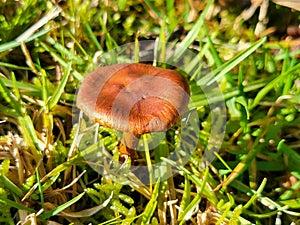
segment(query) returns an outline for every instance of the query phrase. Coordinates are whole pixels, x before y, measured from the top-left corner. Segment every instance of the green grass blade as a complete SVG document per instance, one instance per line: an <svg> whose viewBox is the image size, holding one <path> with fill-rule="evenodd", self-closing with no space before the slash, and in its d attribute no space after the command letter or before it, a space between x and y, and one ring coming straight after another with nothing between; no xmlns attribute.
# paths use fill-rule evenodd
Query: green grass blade
<svg viewBox="0 0 300 225"><path fill-rule="evenodd" d="M300 70L300 64L297 64L285 72L276 77L270 82L262 89L258 92L255 98L252 103L249 107L250 111L252 109L259 104L259 103L263 98L265 96L276 86L274 85L280 84L285 78L286 80L288 76L292 74L298 70Z"/></svg>
<svg viewBox="0 0 300 225"><path fill-rule="evenodd" d="M8 68L20 70L31 70L31 68L27 67L20 66L5 62L0 62L0 66L2 66Z"/></svg>
<svg viewBox="0 0 300 225"><path fill-rule="evenodd" d="M207 42L211 51L212 56L215 61L216 66L218 67L222 65L223 63L217 51L217 49L216 49L208 30L207 25L203 24L205 25L202 27L204 27L207 38Z"/></svg>
<svg viewBox="0 0 300 225"><path fill-rule="evenodd" d="M169 24L168 29L171 33L177 25L178 23L178 19L175 14L176 14L175 1L173 0L166 0L167 17L169 22ZM166 20L165 18L164 21Z"/></svg>
<svg viewBox="0 0 300 225"><path fill-rule="evenodd" d="M42 95L42 91L41 87L38 86L33 84L19 81L15 81L17 88L18 86L19 92L23 95L27 95L33 97L41 97ZM70 94L63 92L61 95L61 99L63 100L72 101L74 100L74 94ZM0 76L0 78L6 87L13 88L14 84L12 83L14 83L11 79L1 78ZM51 95L54 91L50 90L49 90Z"/></svg>
<svg viewBox="0 0 300 225"><path fill-rule="evenodd" d="M159 42L154 42L157 43L157 48L156 55L157 55L154 59L153 65L156 66L158 62L166 62L166 22L167 24L166 19L167 21L166 17L164 17L161 27L160 26ZM163 68L166 66L164 65L159 65Z"/></svg>
<svg viewBox="0 0 300 225"><path fill-rule="evenodd" d="M281 204L289 206L289 208L294 209L300 209L300 198L295 198L297 199L293 199L280 201Z"/></svg>
<svg viewBox="0 0 300 225"><path fill-rule="evenodd" d="M50 110L54 108L57 104L61 97L62 93L63 93L69 77L71 70L71 63L69 63L66 69L66 71L59 84L55 90L48 104L49 104L49 108Z"/></svg>
<svg viewBox="0 0 300 225"><path fill-rule="evenodd" d="M152 3L154 1L146 0L145 1L146 5L155 13L157 17L161 20L163 19L163 15L161 11Z"/></svg>
<svg viewBox="0 0 300 225"><path fill-rule="evenodd" d="M15 110L4 106L0 104L0 109L1 115L8 116L16 118L20 115L15 111Z"/></svg>
<svg viewBox="0 0 300 225"><path fill-rule="evenodd" d="M36 173L36 174L38 185L38 189L40 196L41 207L44 208L44 197L41 183L39 173L37 168Z"/></svg>
<svg viewBox="0 0 300 225"><path fill-rule="evenodd" d="M6 188L7 188L13 193L19 197L22 197L24 194L22 190L11 181L5 176L1 174L0 175L0 179L2 183L3 183Z"/></svg>
<svg viewBox="0 0 300 225"><path fill-rule="evenodd" d="M295 150L291 148L287 145L285 144L285 140L281 140L278 145L277 150L278 148L278 152L282 152L285 157L287 158L288 162L287 166L289 170L293 172L294 171L300 173L300 169L299 165L300 159L300 154Z"/></svg>
<svg viewBox="0 0 300 225"><path fill-rule="evenodd" d="M143 138L144 147L146 160L147 164L147 167L149 175L149 187L151 193L152 191L152 185L154 180L153 175L153 170L151 160L150 152L147 137L146 139L146 135L144 135Z"/></svg>
<svg viewBox="0 0 300 225"><path fill-rule="evenodd" d="M259 195L260 197L262 193L262 192L264 189L266 185L267 181L267 180L268 179L264 178L261 184L257 190L251 197L249 200L243 207L245 209L249 208L251 205L255 204L255 202Z"/></svg>
<svg viewBox="0 0 300 225"><path fill-rule="evenodd" d="M17 41L22 42L27 39L39 29L49 22L52 18L53 19L59 15L62 10L58 5L57 5L53 7L52 10L45 15L35 23L19 36L16 39Z"/></svg>
<svg viewBox="0 0 300 225"><path fill-rule="evenodd" d="M38 159L42 156L41 151L43 150L39 143L34 126L31 117L28 115L26 115L22 117L18 117L18 121L21 127L22 127L22 131L24 136L25 143L26 143L26 141L29 146L30 151L32 152L38 162L40 160Z"/></svg>
<svg viewBox="0 0 300 225"><path fill-rule="evenodd" d="M21 44L22 43L17 41L13 40L15 41L8 42L4 44L0 45L0 53L6 51L20 46ZM46 34L54 28L49 28L47 29L42 30L38 32L37 32L30 37L26 40L23 41L26 43L32 41Z"/></svg>
<svg viewBox="0 0 300 225"><path fill-rule="evenodd" d="M219 67L215 70L209 73L203 78L198 81L199 83L203 84L207 84L208 87L214 80L221 81L224 77L226 73L227 73L244 60L261 46L267 39L266 37L265 37L260 40L256 42L251 46L247 49L243 51L229 61L225 63L221 66Z"/></svg>
<svg viewBox="0 0 300 225"><path fill-rule="evenodd" d="M36 96L41 94L41 89L35 85L28 83L17 81L15 83L17 86L20 92L21 93L25 93L29 95L33 95ZM8 87L12 88L14 86L14 82L10 79L0 78L0 79L6 87Z"/></svg>
<svg viewBox="0 0 300 225"><path fill-rule="evenodd" d="M57 42L52 38L48 36L46 36L45 39L48 43L52 45L54 49L55 49L59 52L60 52L61 55L63 55L71 60L73 60L77 62L81 62L82 60L82 58L77 56L77 55L73 53L65 47Z"/></svg>
<svg viewBox="0 0 300 225"><path fill-rule="evenodd" d="M97 47L99 51L103 51L103 49L99 42L98 42L97 38L93 32L92 29L88 23L86 23L84 24L86 31L87 29L88 34L90 37L95 46Z"/></svg>
<svg viewBox="0 0 300 225"><path fill-rule="evenodd" d="M50 186L51 188L51 185L55 183L59 177L60 174L59 173L49 178L49 180L45 182L42 186L42 192L43 192L49 188Z"/></svg>
<svg viewBox="0 0 300 225"><path fill-rule="evenodd" d="M58 213L62 212L62 211L70 206L75 203L82 198L85 193L82 193L80 194L69 201L63 204L48 212L42 214L42 219L47 219L58 214Z"/></svg>
<svg viewBox="0 0 300 225"><path fill-rule="evenodd" d="M208 167L207 167L204 173L203 179L201 185L197 187L199 187L200 188L198 193L197 194L190 203L185 209L182 213L181 216L182 216L180 224L183 224L186 216L189 215L191 215L197 205L199 205L200 202L202 198L203 193L205 189L205 188L209 173L209 171Z"/></svg>
<svg viewBox="0 0 300 225"><path fill-rule="evenodd" d="M213 2L213 0L209 0L205 8L201 14L199 18L193 27L188 33L184 39L179 43L180 48L177 48L174 54L175 55L175 59L179 59L182 55L186 49L188 49L198 36L204 24L207 13Z"/></svg>
<svg viewBox="0 0 300 225"><path fill-rule="evenodd" d="M230 219L230 223L229 223L230 225L241 224L250 224L250 222L248 221L243 221L243 218L240 217L241 213L242 215L243 209L242 205L239 205L235 207L233 211Z"/></svg>
<svg viewBox="0 0 300 225"><path fill-rule="evenodd" d="M41 69L40 72L41 76L42 90L43 109L45 113L48 113L49 111L48 103L49 97L49 90L48 83L49 85L47 78L46 80L47 76L46 71L43 69Z"/></svg>
<svg viewBox="0 0 300 225"><path fill-rule="evenodd" d="M2 96L10 105L16 113L12 114L17 115L16 119L17 118L19 123L22 128L21 132L23 133L25 142L29 147L29 148L38 161L38 159L41 153L37 151L37 149L41 150L38 143L38 139L35 132L34 126L30 117L27 115L25 110L23 110L23 107L21 102L19 92L16 81L15 82L13 78L12 80L12 89L13 87L15 93L19 98L16 100L9 89L6 87L2 79L0 79L0 92Z"/></svg>
<svg viewBox="0 0 300 225"><path fill-rule="evenodd" d="M101 204L91 208L82 210L83 211L69 213L65 212L61 212L62 216L66 216L76 218L85 217L89 217L95 214L99 211L107 206L112 199L113 195L113 191L110 196Z"/></svg>
<svg viewBox="0 0 300 225"><path fill-rule="evenodd" d="M35 213L36 211L21 204L11 200L10 199L0 198L0 202L6 205L12 206L13 207L17 209L26 211L30 213Z"/></svg>
<svg viewBox="0 0 300 225"><path fill-rule="evenodd" d="M157 198L159 194L159 191L160 181L157 181L154 187L154 189L151 198L146 207L143 213L143 215L141 219L141 224L149 224L152 216L153 216L154 211L156 210L157 204Z"/></svg>
<svg viewBox="0 0 300 225"><path fill-rule="evenodd" d="M40 44L45 50L49 52L51 56L57 60L64 68L68 68L68 63L61 57L57 54L49 47L44 43L42 42L40 42ZM81 81L83 80L83 76L78 72L76 70L72 69L72 74L77 80Z"/></svg>
<svg viewBox="0 0 300 225"><path fill-rule="evenodd" d="M22 106L12 93L5 85L2 79L0 79L0 93L6 102L15 110L18 115L18 116L22 116ZM15 87L15 84L12 80L12 87Z"/></svg>
<svg viewBox="0 0 300 225"><path fill-rule="evenodd" d="M281 210L286 213L290 215L299 216L300 214L300 213L289 211L285 208L286 206L283 207L278 203L272 200L271 198L263 196L261 193L258 197L260 200L260 202L264 202L264 206L265 205L269 207L276 208L277 210L270 213L272 213L277 212ZM257 192L240 181L236 180L232 181L232 187L248 195L252 196ZM247 212L247 214L248 214L250 215L251 214Z"/></svg>
<svg viewBox="0 0 300 225"><path fill-rule="evenodd" d="M134 63L138 63L139 61L139 44L138 35L136 35L135 40L135 44L134 42L135 47L134 52Z"/></svg>
<svg viewBox="0 0 300 225"><path fill-rule="evenodd" d="M169 159L165 158L162 158L163 161L165 161L176 168L180 171L181 171L186 175L188 176L190 180L194 182L198 187L201 187L203 181L197 176L193 173L188 170L184 167L180 165L178 165L173 161ZM217 198L217 197L214 192L210 192L212 191L207 187L205 186L203 193L212 204L216 205L218 201Z"/></svg>
<svg viewBox="0 0 300 225"><path fill-rule="evenodd" d="M225 181L220 184L219 185L217 188L218 189L222 187L222 190L225 190L228 185L233 181L240 175L248 168L250 163L253 159L264 147L265 146L261 145L257 146L257 143L258 139L256 139L255 142L256 143L252 145L256 147L254 147L249 150L249 151L243 158L236 166L232 171Z"/></svg>
<svg viewBox="0 0 300 225"><path fill-rule="evenodd" d="M18 103L19 108L22 114L23 114L23 108L22 106L20 93L18 87L16 83L16 79L14 74L12 71L11 76L11 78L13 82L13 91L14 95L16 98L16 100Z"/></svg>
<svg viewBox="0 0 300 225"><path fill-rule="evenodd" d="M186 214L185 212L187 208L190 203L191 196L190 193L191 191L190 186L190 182L187 176L186 175L184 176L185 180L184 190L181 202L180 207L178 218L178 221L182 221L184 218Z"/></svg>

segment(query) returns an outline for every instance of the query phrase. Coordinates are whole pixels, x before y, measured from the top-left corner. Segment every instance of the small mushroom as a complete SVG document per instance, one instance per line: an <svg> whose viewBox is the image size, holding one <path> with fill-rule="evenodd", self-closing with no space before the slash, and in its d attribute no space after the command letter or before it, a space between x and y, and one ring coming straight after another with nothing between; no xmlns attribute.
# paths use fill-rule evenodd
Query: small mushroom
<svg viewBox="0 0 300 225"><path fill-rule="evenodd" d="M138 145L139 137L145 133L165 131L177 123L180 118L184 113L188 105L190 92L187 80L179 73L173 70L156 67L146 64L136 63L138 64L117 64L98 68L84 79L78 91L76 104L90 119L96 122L100 125L115 129L123 132L121 142L120 153L128 155L136 160L136 150Z"/></svg>

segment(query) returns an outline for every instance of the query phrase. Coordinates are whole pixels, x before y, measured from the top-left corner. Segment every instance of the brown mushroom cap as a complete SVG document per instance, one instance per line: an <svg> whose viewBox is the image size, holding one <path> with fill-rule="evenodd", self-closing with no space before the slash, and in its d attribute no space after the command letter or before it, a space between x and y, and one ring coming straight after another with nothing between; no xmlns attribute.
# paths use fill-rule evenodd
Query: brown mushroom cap
<svg viewBox="0 0 300 225"><path fill-rule="evenodd" d="M97 69L85 78L80 87L77 96L77 107L81 109L88 117L101 125L125 132L129 132L135 135L139 135L152 132L165 131L176 124L185 111L189 101L190 90L186 79L180 74L174 70L160 68L145 64L117 64L115 65L107 66Z"/></svg>

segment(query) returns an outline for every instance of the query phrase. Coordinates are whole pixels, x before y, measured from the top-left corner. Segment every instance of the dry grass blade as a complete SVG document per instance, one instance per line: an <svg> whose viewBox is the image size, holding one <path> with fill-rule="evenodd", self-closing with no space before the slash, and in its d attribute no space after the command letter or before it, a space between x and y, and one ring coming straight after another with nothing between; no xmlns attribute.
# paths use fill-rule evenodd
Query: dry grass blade
<svg viewBox="0 0 300 225"><path fill-rule="evenodd" d="M99 211L100 210L107 206L111 200L113 196L113 192L112 192L108 199L107 199L101 204L97 206L91 208L76 212L67 212L63 211L58 214L58 215L66 217L79 218L89 217L93 215Z"/></svg>
<svg viewBox="0 0 300 225"><path fill-rule="evenodd" d="M58 16L59 14L62 10L57 4L50 12L43 17L36 23L28 29L28 30L18 37L16 39L17 42L22 42L27 39L35 33L38 29L42 27L46 24L51 20Z"/></svg>

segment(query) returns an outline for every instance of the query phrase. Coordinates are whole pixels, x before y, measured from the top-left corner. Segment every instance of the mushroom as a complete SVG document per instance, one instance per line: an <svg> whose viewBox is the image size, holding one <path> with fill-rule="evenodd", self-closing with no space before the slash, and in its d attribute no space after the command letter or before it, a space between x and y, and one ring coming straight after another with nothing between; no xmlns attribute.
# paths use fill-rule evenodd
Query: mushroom
<svg viewBox="0 0 300 225"><path fill-rule="evenodd" d="M187 80L179 73L173 70L156 67L147 64L136 63L132 64L118 64L106 66L97 69L86 77L83 81L78 91L76 104L89 118L103 126L122 131L121 145L119 150L121 154L126 154L136 160L136 151L139 139L142 134L154 132L160 132L165 131L177 123L186 110L189 100L190 91Z"/></svg>

